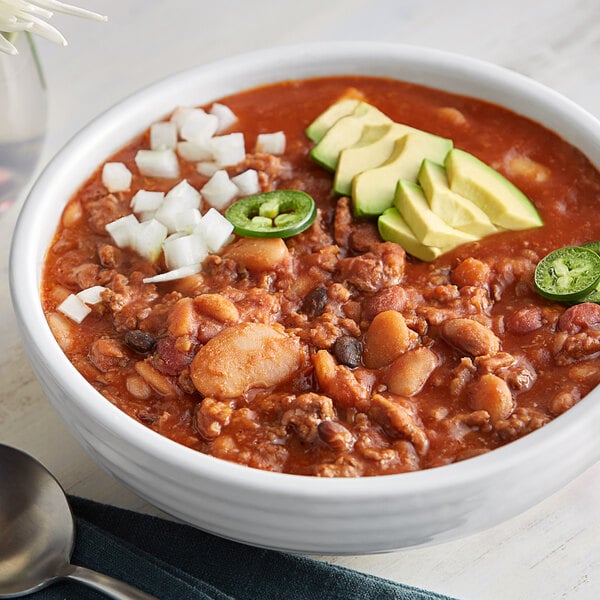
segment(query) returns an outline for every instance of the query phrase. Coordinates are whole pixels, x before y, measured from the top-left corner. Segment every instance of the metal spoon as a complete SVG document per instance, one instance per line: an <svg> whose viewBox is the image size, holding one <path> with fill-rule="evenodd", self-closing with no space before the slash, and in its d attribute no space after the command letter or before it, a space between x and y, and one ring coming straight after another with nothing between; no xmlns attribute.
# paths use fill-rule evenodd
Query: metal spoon
<svg viewBox="0 0 600 600"><path fill-rule="evenodd" d="M27 595L60 580L72 579L98 590L117 600L155 600L157 599L124 583L86 568L70 564L74 543L74 519L64 491L58 482L43 465L27 454L14 448L0 444L0 598L11 598Z"/></svg>

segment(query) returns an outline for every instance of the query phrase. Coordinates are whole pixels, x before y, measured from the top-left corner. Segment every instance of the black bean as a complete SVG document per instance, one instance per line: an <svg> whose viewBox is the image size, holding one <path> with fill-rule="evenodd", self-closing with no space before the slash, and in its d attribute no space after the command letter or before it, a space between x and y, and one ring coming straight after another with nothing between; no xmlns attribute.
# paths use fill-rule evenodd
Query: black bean
<svg viewBox="0 0 600 600"><path fill-rule="evenodd" d="M147 354L153 351L156 345L156 338L151 334L145 331L139 330L133 330L125 332L124 341L129 348L140 354Z"/></svg>
<svg viewBox="0 0 600 600"><path fill-rule="evenodd" d="M302 307L302 311L312 318L320 316L324 312L327 301L327 289L323 286L318 286L309 292L305 298Z"/></svg>
<svg viewBox="0 0 600 600"><path fill-rule="evenodd" d="M348 335L344 335L337 338L333 346L333 353L338 362L351 368L356 368L361 364L362 344L354 337Z"/></svg>

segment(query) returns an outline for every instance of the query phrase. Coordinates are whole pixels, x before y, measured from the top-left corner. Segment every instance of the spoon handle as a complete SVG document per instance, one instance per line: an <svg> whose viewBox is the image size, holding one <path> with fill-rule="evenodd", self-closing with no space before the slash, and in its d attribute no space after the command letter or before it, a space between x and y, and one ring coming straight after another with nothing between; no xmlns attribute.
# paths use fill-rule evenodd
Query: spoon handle
<svg viewBox="0 0 600 600"><path fill-rule="evenodd" d="M157 600L157 598L121 581L111 577L84 567L76 565L70 565L68 572L64 573L63 576L79 582L104 593L115 600Z"/></svg>

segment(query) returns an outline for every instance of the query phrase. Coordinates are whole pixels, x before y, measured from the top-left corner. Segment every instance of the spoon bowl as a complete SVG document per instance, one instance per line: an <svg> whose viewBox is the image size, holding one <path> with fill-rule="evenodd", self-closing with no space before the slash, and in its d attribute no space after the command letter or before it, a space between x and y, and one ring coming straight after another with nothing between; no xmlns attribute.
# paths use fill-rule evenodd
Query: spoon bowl
<svg viewBox="0 0 600 600"><path fill-rule="evenodd" d="M60 484L46 468L31 456L17 449L0 444L0 532L0 598L12 598L27 595L62 579L74 579L119 600L151 600L154 597L110 577L70 563L75 537L75 523L67 498Z"/></svg>

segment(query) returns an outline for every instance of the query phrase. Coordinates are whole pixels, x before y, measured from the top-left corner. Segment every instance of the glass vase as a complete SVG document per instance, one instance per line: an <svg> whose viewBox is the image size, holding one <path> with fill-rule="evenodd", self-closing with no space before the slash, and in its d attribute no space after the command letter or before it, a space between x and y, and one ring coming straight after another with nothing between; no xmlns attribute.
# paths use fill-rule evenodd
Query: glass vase
<svg viewBox="0 0 600 600"><path fill-rule="evenodd" d="M19 202L26 192L41 153L46 130L47 116L46 88L40 61L31 35L24 32L5 35L18 49L18 55L11 55L0 52L0 215Z"/></svg>

